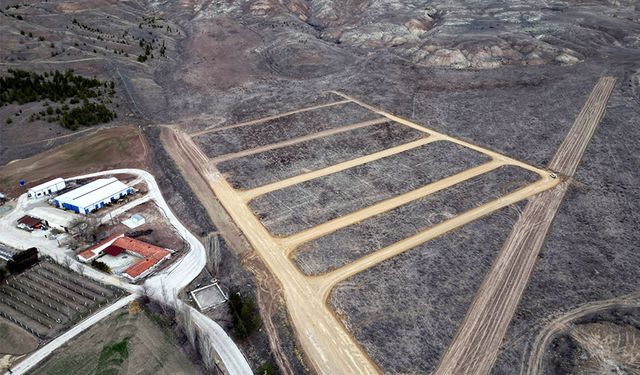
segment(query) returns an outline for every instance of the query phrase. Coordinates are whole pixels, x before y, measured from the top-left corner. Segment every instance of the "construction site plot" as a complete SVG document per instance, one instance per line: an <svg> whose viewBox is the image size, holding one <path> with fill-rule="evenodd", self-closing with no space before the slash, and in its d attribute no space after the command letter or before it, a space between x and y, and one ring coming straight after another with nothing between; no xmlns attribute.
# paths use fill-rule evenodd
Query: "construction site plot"
<svg viewBox="0 0 640 375"><path fill-rule="evenodd" d="M407 303L416 303L409 308L424 319L427 326L447 326L447 337L453 334L494 255L477 249L487 242L501 244L519 208L519 202L555 186L560 181L553 173L403 119L336 92L334 102L310 103L308 107L242 123L208 128L191 134L174 132L178 144L210 186L231 217L282 284L290 314L305 351L318 372L376 373L380 371L419 372L435 364L417 361L425 352L419 349L390 368L386 359L401 356L400 352L414 350L393 340L382 346L372 336L382 323L392 330L411 330L407 321L397 322L397 316ZM443 272L455 273L475 267L475 262L482 264L468 283L454 284ZM487 226L503 231L481 241L468 232ZM446 282L435 298L418 301L420 297L433 291L437 282ZM404 263L421 265L412 271L401 271L404 277L392 279ZM435 337L415 329L419 344ZM367 314L380 314L379 306L391 313L373 321ZM424 350L441 353L445 343L441 342ZM354 319L375 322L376 326L355 326ZM447 306L426 306L434 300L452 302ZM381 275L385 281L373 289L366 289ZM397 349L396 355L379 357L376 353ZM381 329L380 333L397 339L399 333ZM360 310L355 306L371 306L371 311ZM455 246L451 248L448 238L457 238ZM450 300L446 294L458 296Z"/></svg>

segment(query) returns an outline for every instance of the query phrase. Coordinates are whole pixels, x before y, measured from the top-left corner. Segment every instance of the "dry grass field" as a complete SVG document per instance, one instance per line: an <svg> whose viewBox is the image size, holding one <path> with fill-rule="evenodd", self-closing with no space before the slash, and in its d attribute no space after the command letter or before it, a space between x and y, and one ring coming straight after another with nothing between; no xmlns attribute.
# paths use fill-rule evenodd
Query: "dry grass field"
<svg viewBox="0 0 640 375"><path fill-rule="evenodd" d="M34 350L38 347L38 342L33 335L12 323L2 320L4 321L0 321L0 337L3 337L0 341L0 355L20 355L32 352Z"/></svg>
<svg viewBox="0 0 640 375"><path fill-rule="evenodd" d="M75 338L64 346L57 350L36 369L31 373L44 375L89 374L175 374L201 374L202 370L181 350L180 346L173 337L171 331L154 320L144 311L133 313L126 310L120 310Z"/></svg>
<svg viewBox="0 0 640 375"><path fill-rule="evenodd" d="M45 152L36 156L15 161L0 167L0 190L10 196L16 196L24 192L26 188L18 186L21 178L27 182L27 187L36 185L50 179L58 177L65 177L121 167L140 167L146 164L147 152L147 145L136 127L130 126L118 127L92 131L69 143Z"/></svg>

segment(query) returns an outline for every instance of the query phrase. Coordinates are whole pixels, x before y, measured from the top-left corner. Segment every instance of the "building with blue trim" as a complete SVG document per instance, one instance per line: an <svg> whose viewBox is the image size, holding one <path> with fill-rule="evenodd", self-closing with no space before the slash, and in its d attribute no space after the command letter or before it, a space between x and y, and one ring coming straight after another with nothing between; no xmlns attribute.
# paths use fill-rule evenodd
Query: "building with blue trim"
<svg viewBox="0 0 640 375"><path fill-rule="evenodd" d="M132 188L120 181L114 177L99 179L68 192L57 197L54 200L56 207L82 214L87 214L108 205L133 192Z"/></svg>

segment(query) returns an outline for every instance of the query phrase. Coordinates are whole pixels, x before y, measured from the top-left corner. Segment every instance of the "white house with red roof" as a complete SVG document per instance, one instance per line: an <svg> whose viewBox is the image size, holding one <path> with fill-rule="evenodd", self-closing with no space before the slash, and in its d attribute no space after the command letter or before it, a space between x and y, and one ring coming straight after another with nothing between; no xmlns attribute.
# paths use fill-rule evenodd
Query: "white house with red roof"
<svg viewBox="0 0 640 375"><path fill-rule="evenodd" d="M104 255L117 256L124 252L141 258L129 267L121 274L133 282L137 281L145 277L158 267L163 261L170 258L174 251L167 249L152 245L142 241L119 234L120 235L114 235L99 243L85 250L78 254L79 260L85 263L89 263Z"/></svg>

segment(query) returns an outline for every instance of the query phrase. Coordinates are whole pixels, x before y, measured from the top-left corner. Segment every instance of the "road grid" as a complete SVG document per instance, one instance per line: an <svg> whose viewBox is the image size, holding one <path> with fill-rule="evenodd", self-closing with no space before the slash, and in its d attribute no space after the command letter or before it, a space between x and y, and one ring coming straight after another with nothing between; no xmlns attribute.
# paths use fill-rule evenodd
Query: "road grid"
<svg viewBox="0 0 640 375"><path fill-rule="evenodd" d="M194 175L187 177L205 180L234 222L261 257L267 267L281 284L290 317L299 340L310 364L317 373L328 374L375 374L381 371L355 340L328 305L327 299L333 287L339 282L425 242L502 208L547 190L559 184L560 180L553 178L547 170L540 169L501 154L438 132L377 109L346 95L334 92L341 97L358 104L388 121L393 121L425 133L425 140L415 141L403 146L399 146L295 176L246 191L235 190L217 169L216 164L220 159L235 158L239 155L224 155L208 158L204 151L193 140L195 134L186 134L174 128L167 145L178 154L186 156L192 166L184 169ZM449 142L485 155L489 160L485 163L392 197L285 237L272 236L249 206L249 202L262 195L353 168L428 144L437 140ZM480 205L414 235L369 254L331 272L316 276L304 276L289 257L296 248L302 244L457 184L506 165L522 168L535 174L539 179L507 194ZM260 147L278 148L277 143ZM261 120L254 120L246 124L257 123Z"/></svg>

